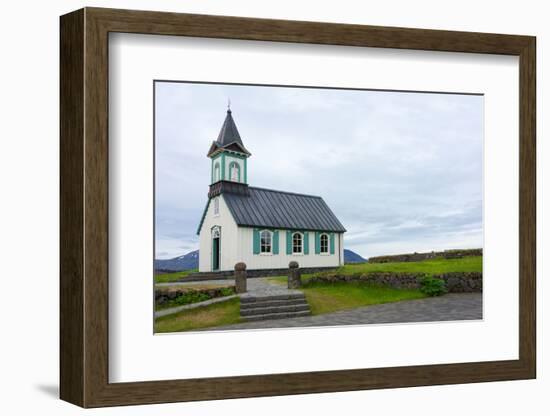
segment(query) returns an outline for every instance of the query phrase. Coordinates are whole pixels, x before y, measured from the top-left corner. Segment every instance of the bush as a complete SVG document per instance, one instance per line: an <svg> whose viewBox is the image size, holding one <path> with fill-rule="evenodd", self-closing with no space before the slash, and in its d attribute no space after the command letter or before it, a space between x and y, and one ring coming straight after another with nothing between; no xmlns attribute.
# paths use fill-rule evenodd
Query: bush
<svg viewBox="0 0 550 416"><path fill-rule="evenodd" d="M207 293L201 292L188 292L186 293L181 295L174 299L174 304L178 305L182 305L200 302L211 299L211 295L210 297Z"/></svg>
<svg viewBox="0 0 550 416"><path fill-rule="evenodd" d="M200 289L181 289L174 291L166 291L155 289L155 304L157 309L162 309L171 307L184 305L201 302L215 298L233 295L235 294L235 289L234 285L229 287L225 287Z"/></svg>
<svg viewBox="0 0 550 416"><path fill-rule="evenodd" d="M229 296L234 294L235 293L235 289L232 287L224 287L226 288L221 288L220 291L221 296Z"/></svg>
<svg viewBox="0 0 550 416"><path fill-rule="evenodd" d="M420 283L420 291L425 294L429 296L440 296L448 292L445 286L445 282L441 279L432 277L424 277Z"/></svg>

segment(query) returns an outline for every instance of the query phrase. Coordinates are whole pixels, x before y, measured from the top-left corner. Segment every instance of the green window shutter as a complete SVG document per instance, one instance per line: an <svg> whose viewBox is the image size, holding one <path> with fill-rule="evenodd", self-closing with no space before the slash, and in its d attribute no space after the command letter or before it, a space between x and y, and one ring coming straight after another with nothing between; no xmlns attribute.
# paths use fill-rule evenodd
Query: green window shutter
<svg viewBox="0 0 550 416"><path fill-rule="evenodd" d="M292 233L291 231L287 231L286 234L286 251L287 255L293 254L292 253Z"/></svg>
<svg viewBox="0 0 550 416"><path fill-rule="evenodd" d="M309 253L309 234L308 232L304 232L303 235L303 240L304 238L303 245L304 243L303 251L305 255L308 255Z"/></svg>
<svg viewBox="0 0 550 416"><path fill-rule="evenodd" d="M274 255L278 255L279 253L279 232L278 230L274 230L273 233L273 238L272 245L273 243L272 251Z"/></svg>
<svg viewBox="0 0 550 416"><path fill-rule="evenodd" d="M260 252L260 233L258 229L254 229L253 232L253 254L259 254Z"/></svg>
<svg viewBox="0 0 550 416"><path fill-rule="evenodd" d="M315 254L320 254L320 234L319 232L315 232Z"/></svg>
<svg viewBox="0 0 550 416"><path fill-rule="evenodd" d="M335 244L334 233L330 233L330 254L335 254Z"/></svg>

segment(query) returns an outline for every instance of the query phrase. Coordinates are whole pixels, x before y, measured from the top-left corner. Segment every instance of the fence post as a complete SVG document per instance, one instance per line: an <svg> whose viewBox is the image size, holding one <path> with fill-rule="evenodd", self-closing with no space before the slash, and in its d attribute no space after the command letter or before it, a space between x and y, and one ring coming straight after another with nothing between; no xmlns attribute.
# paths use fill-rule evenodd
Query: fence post
<svg viewBox="0 0 550 416"><path fill-rule="evenodd" d="M292 261L289 263L288 282L288 287L289 289L293 289L298 288L302 286L301 277L301 271L299 267L299 265L296 261Z"/></svg>
<svg viewBox="0 0 550 416"><path fill-rule="evenodd" d="M243 261L235 264L235 285L236 293L245 293L247 290L247 278L246 265Z"/></svg>

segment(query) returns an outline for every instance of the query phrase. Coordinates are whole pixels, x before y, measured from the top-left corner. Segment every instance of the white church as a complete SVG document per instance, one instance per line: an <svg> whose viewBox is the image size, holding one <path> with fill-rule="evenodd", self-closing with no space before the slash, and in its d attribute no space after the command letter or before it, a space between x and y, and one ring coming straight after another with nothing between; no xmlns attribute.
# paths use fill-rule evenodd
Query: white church
<svg viewBox="0 0 550 416"><path fill-rule="evenodd" d="M321 197L248 186L247 162L251 154L244 146L229 108L218 138L212 144L207 155L211 160L211 182L206 206L197 231L200 241L199 272L220 272L233 270L236 263L244 262L249 270L283 269L288 267L289 261L297 261L302 268L333 268L344 264L343 235L346 230Z"/></svg>

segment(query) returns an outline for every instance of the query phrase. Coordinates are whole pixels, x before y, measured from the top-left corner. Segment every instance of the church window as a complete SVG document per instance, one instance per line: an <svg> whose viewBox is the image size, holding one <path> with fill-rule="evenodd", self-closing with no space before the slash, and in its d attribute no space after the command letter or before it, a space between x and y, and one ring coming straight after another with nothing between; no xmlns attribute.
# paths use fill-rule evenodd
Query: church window
<svg viewBox="0 0 550 416"><path fill-rule="evenodd" d="M219 198L217 197L215 198L214 199L214 214L215 216L219 215Z"/></svg>
<svg viewBox="0 0 550 416"><path fill-rule="evenodd" d="M219 163L216 163L214 167L214 181L212 182L216 182L220 180L220 167Z"/></svg>
<svg viewBox="0 0 550 416"><path fill-rule="evenodd" d="M327 254L329 251L329 242L328 235L326 234L321 234L320 239L320 252L323 254Z"/></svg>
<svg viewBox="0 0 550 416"><path fill-rule="evenodd" d="M298 233L294 233L292 237L292 252L295 254L301 254L302 252L302 234Z"/></svg>
<svg viewBox="0 0 550 416"><path fill-rule="evenodd" d="M212 229L212 238L220 238L220 227L217 226Z"/></svg>
<svg viewBox="0 0 550 416"><path fill-rule="evenodd" d="M271 232L267 230L263 230L260 235L260 252L263 253L271 253L272 251L272 234Z"/></svg>
<svg viewBox="0 0 550 416"><path fill-rule="evenodd" d="M240 168L238 163L234 162L233 161L230 165L230 177L231 181L238 182L240 182Z"/></svg>

